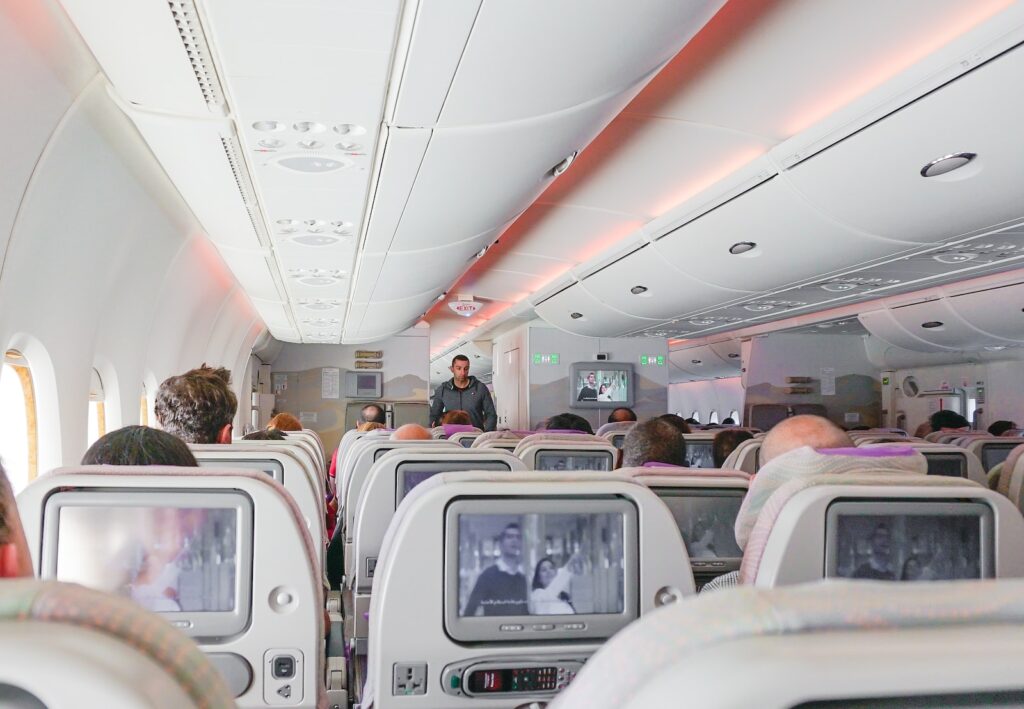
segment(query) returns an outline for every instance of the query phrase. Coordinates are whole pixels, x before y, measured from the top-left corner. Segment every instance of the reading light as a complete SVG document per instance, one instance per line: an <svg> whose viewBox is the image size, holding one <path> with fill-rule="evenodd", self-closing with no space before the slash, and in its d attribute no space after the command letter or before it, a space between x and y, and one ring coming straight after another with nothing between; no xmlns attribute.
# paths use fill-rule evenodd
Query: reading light
<svg viewBox="0 0 1024 709"><path fill-rule="evenodd" d="M630 292L635 295L640 295L647 292L648 288L642 285L637 285L630 288Z"/></svg>
<svg viewBox="0 0 1024 709"><path fill-rule="evenodd" d="M1002 345L994 345L990 346L985 346L984 349L988 351L1000 351L1006 349L1006 346Z"/></svg>
<svg viewBox="0 0 1024 709"><path fill-rule="evenodd" d="M326 126L320 123L307 121L298 122L293 125L293 129L297 132L303 133L310 132L318 133L326 130Z"/></svg>
<svg viewBox="0 0 1024 709"><path fill-rule="evenodd" d="M277 121L257 121L251 125L255 130L263 132L275 132L285 130L285 124Z"/></svg>
<svg viewBox="0 0 1024 709"><path fill-rule="evenodd" d="M728 358L735 359L740 357L741 356L737 353L728 353Z"/></svg>
<svg viewBox="0 0 1024 709"><path fill-rule="evenodd" d="M742 307L747 310L753 312L766 312L774 309L775 305L765 304L749 304Z"/></svg>
<svg viewBox="0 0 1024 709"><path fill-rule="evenodd" d="M574 312L570 313L570 318L576 320L580 319L583 317L582 313L577 312Z"/></svg>
<svg viewBox="0 0 1024 709"><path fill-rule="evenodd" d="M344 141L336 144L336 148L343 151L350 152L357 151L362 148L361 144L354 142L348 141Z"/></svg>
<svg viewBox="0 0 1024 709"><path fill-rule="evenodd" d="M269 149L277 149L282 147L286 144L283 140L277 139L267 138L269 139L262 139L258 141L258 146Z"/></svg>
<svg viewBox="0 0 1024 709"><path fill-rule="evenodd" d="M305 234L293 238L293 241L299 244L307 246L328 246L338 242L340 240L334 236L314 234Z"/></svg>
<svg viewBox="0 0 1024 709"><path fill-rule="evenodd" d="M944 323L940 321L929 321L921 324L921 327L927 329L934 329L942 327Z"/></svg>
<svg viewBox="0 0 1024 709"><path fill-rule="evenodd" d="M438 302L442 302L446 297L448 292L443 292L435 299L437 303Z"/></svg>
<svg viewBox="0 0 1024 709"><path fill-rule="evenodd" d="M299 147L309 150L319 149L324 145L322 141L314 140L303 140L298 142Z"/></svg>
<svg viewBox="0 0 1024 709"><path fill-rule="evenodd" d="M556 177L564 173L571 165L577 156L579 151L574 151L553 167L551 171L552 176Z"/></svg>
<svg viewBox="0 0 1024 709"><path fill-rule="evenodd" d="M366 129L363 127L355 124L345 123L334 125L333 131L340 135L353 136L362 135L366 133Z"/></svg>
<svg viewBox="0 0 1024 709"><path fill-rule="evenodd" d="M757 244L754 242L749 242L745 241L734 244L729 248L729 253L733 255L740 255L751 251L756 248Z"/></svg>
<svg viewBox="0 0 1024 709"><path fill-rule="evenodd" d="M977 157L976 153L968 152L961 152L943 156L928 163L920 169L920 174L924 177L934 177L949 173L966 165Z"/></svg>

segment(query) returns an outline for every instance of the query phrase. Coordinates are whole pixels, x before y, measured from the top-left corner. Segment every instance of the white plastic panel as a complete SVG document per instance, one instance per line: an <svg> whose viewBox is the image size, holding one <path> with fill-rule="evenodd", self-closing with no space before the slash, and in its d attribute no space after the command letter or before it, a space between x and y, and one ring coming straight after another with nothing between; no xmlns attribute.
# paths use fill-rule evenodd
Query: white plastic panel
<svg viewBox="0 0 1024 709"><path fill-rule="evenodd" d="M893 316L892 312L886 309L859 314L859 319L863 326L874 336L892 345L908 350L920 352L937 352L956 348L945 348L931 343L907 331Z"/></svg>
<svg viewBox="0 0 1024 709"><path fill-rule="evenodd" d="M946 298L917 304L891 309L892 319L912 336L943 349L979 349L988 338L973 328L950 308ZM943 323L940 327L926 328L922 325L931 322Z"/></svg>
<svg viewBox="0 0 1024 709"><path fill-rule="evenodd" d="M511 244L512 251L502 255L496 266L510 270L523 270L512 266L506 266L505 262L516 254L536 255L559 260L573 264L585 262L603 252L643 226L643 219L631 215L571 205L554 205L546 202L551 190L544 192L543 201L534 202L510 227L503 237ZM574 177L575 164L552 187Z"/></svg>
<svg viewBox="0 0 1024 709"><path fill-rule="evenodd" d="M739 359L731 359L719 355L715 348L709 345L669 351L670 363L695 379L709 379L719 377L734 377L740 375L740 368Z"/></svg>
<svg viewBox="0 0 1024 709"><path fill-rule="evenodd" d="M975 328L994 337L1015 342L1024 342L1024 284L1017 284L1001 288L976 292L949 298L948 305Z"/></svg>
<svg viewBox="0 0 1024 709"><path fill-rule="evenodd" d="M1024 94L1016 90L1024 76L1024 51L1017 49L993 60L791 170L787 179L818 207L837 218L867 232L923 243L941 241L990 225L995 225L1024 216L1024 134L1018 128L1024 121ZM977 153L978 157L965 167L940 177L923 178L919 172L926 164L945 155L966 151Z"/></svg>
<svg viewBox="0 0 1024 709"><path fill-rule="evenodd" d="M374 293L374 299L387 300L404 299L420 293L432 292L436 295L443 287L452 282L475 261L475 254L492 243L501 231L496 229L447 247L413 251L392 251L388 254Z"/></svg>
<svg viewBox="0 0 1024 709"><path fill-rule="evenodd" d="M266 255L260 251L248 251L226 248L221 248L220 253L225 262L235 275L239 282L246 284L246 292L254 299L266 301L280 301L284 299L284 294L279 293L273 279Z"/></svg>
<svg viewBox="0 0 1024 709"><path fill-rule="evenodd" d="M621 92L671 58L716 12L725 0L643 0L632 5L627 12L617 0L568 0L554 4L545 0L521 0L511 3L500 0L484 0L441 114L441 126L504 122L560 111L600 96ZM552 71L552 67L564 67L565 71Z"/></svg>
<svg viewBox="0 0 1024 709"><path fill-rule="evenodd" d="M537 315L549 323L563 330L576 334L592 336L618 336L652 324L651 320L643 320L623 314L610 308L597 300L584 288L579 284L575 284L539 304L535 308ZM579 318L571 317L571 313L578 313L583 316Z"/></svg>

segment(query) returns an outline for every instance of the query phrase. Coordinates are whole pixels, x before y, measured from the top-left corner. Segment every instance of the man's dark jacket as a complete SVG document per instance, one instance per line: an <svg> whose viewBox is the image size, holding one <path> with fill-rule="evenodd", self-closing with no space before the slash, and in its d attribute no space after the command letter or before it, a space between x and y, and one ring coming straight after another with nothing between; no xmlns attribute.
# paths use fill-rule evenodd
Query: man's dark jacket
<svg viewBox="0 0 1024 709"><path fill-rule="evenodd" d="M497 420L496 411L489 391L485 385L473 376L468 376L469 383L463 390L454 386L454 378L439 385L435 391L430 411L430 420L432 425L437 425L444 412L462 409L468 413L474 426L485 431L495 431Z"/></svg>

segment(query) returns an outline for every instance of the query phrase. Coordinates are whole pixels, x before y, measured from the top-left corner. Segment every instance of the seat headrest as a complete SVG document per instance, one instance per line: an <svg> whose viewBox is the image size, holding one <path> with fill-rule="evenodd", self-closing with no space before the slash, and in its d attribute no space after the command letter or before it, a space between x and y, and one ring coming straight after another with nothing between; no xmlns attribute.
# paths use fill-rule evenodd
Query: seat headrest
<svg viewBox="0 0 1024 709"><path fill-rule="evenodd" d="M527 432L514 431L506 430L500 431L491 431L482 433L474 439L471 448L480 447L487 441L500 440L513 440L517 441L522 439L526 435L530 434Z"/></svg>
<svg viewBox="0 0 1024 709"><path fill-rule="evenodd" d="M853 472L893 472L899 474L927 475L927 460L922 454L908 447L896 446L883 446L871 448L816 449L806 446L786 453L763 465L754 477L736 520L735 529L737 544L743 549L760 512L770 496L783 485L791 480L827 474L839 474Z"/></svg>
<svg viewBox="0 0 1024 709"><path fill-rule="evenodd" d="M692 468L668 465L656 465L646 464L645 466L621 468L614 472L627 477L662 477L685 478L721 478L749 480L751 476L743 471L729 469L709 468Z"/></svg>
<svg viewBox="0 0 1024 709"><path fill-rule="evenodd" d="M1003 474L1000 475L998 483L997 491L1005 496L1009 496L1011 482L1017 463L1022 455L1024 455L1024 443L1011 450L1004 462L1002 468Z"/></svg>
<svg viewBox="0 0 1024 709"><path fill-rule="evenodd" d="M613 432L621 432L628 431L638 423L634 421L630 421L628 422L613 422L604 424L599 427L596 432L596 435L601 436Z"/></svg>

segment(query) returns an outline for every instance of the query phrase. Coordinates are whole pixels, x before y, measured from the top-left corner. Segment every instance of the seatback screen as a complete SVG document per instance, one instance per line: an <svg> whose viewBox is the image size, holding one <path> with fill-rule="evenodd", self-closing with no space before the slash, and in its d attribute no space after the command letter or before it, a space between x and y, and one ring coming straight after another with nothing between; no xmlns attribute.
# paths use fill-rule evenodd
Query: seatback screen
<svg viewBox="0 0 1024 709"><path fill-rule="evenodd" d="M490 471L509 471L510 467L508 463L497 461L423 461L399 463L396 468L396 505L418 485L439 473L471 470Z"/></svg>
<svg viewBox="0 0 1024 709"><path fill-rule="evenodd" d="M607 450L589 451L554 451L538 451L535 456L535 470L571 471L582 470L589 471L609 471L613 469L612 454Z"/></svg>
<svg viewBox="0 0 1024 709"><path fill-rule="evenodd" d="M713 440L691 440L686 440L686 453L687 467L694 468L715 468L713 456Z"/></svg>
<svg viewBox="0 0 1024 709"><path fill-rule="evenodd" d="M695 488L683 490L661 489L656 492L670 510L678 526L690 560L715 559L736 560L742 558L742 552L736 543L734 526L744 495L743 489L706 489Z"/></svg>
<svg viewBox="0 0 1024 709"><path fill-rule="evenodd" d="M994 444L987 444L982 447L982 462L986 473L999 464L1005 462L1010 453L1019 444L1015 443L1004 444L1000 443Z"/></svg>
<svg viewBox="0 0 1024 709"><path fill-rule="evenodd" d="M924 455L927 461L927 474L931 475L966 478L966 459L964 455L960 454L942 454L925 452Z"/></svg>

